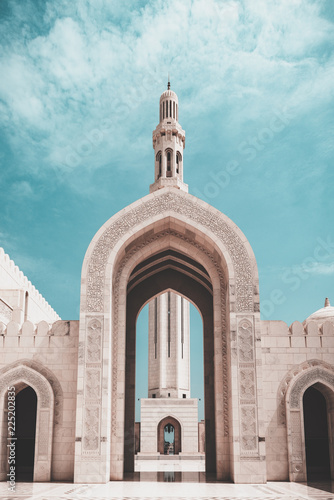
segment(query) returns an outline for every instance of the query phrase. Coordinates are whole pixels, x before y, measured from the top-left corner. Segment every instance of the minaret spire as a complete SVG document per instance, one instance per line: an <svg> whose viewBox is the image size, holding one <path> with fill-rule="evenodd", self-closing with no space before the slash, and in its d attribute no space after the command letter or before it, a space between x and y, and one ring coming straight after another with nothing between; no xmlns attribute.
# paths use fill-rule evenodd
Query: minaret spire
<svg viewBox="0 0 334 500"><path fill-rule="evenodd" d="M188 187L183 181L183 153L185 146L185 133L178 121L178 98L175 92L170 89L170 77L168 72L168 81L167 88L160 97L159 116L159 123L153 133L153 146L155 153L155 181L150 187L150 193L165 187L173 187L188 192Z"/></svg>

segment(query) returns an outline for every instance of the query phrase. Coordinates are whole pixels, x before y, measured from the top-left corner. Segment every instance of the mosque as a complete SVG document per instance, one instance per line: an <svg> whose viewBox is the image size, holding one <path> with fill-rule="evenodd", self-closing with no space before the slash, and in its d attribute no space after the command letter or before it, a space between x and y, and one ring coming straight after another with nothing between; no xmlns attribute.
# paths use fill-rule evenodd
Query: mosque
<svg viewBox="0 0 334 500"><path fill-rule="evenodd" d="M153 133L154 177L149 194L115 214L99 229L89 245L82 265L80 316L78 321L63 321L4 252L0 250L0 456L0 475L4 482L11 471L9 443L15 438L15 472L17 480L50 481L72 481L76 483L101 483L123 479L125 473L134 471L135 456L157 458L168 454L205 459L206 471L215 475L217 480L258 484L270 481L305 481L311 477L334 478L334 311L327 298L324 307L311 314L303 323L261 320L257 264L251 246L242 232L229 218L213 207L188 193L188 186L183 182L185 133L178 121L179 109L178 97L168 86L159 101L159 123ZM198 422L198 401L190 395L190 353L189 302L197 307L203 320L204 422ZM148 352L148 395L141 402L141 423L135 423L136 322L139 312L149 303ZM15 405L15 428L9 424L14 401Z"/></svg>

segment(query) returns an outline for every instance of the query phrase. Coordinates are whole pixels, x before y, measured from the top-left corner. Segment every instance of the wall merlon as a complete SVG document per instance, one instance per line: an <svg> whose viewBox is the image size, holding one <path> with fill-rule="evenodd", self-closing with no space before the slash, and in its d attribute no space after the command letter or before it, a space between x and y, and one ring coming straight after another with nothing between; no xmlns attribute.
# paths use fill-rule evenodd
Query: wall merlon
<svg viewBox="0 0 334 500"><path fill-rule="evenodd" d="M313 321L303 324L298 321L293 322L289 327L282 321L270 321L266 320L261 322L262 345L264 347L275 344L270 340L277 338L277 346L280 342L279 338L284 337L301 337L334 336L334 322L329 320L319 322Z"/></svg>
<svg viewBox="0 0 334 500"><path fill-rule="evenodd" d="M56 336L60 337L63 336L78 337L78 321L66 321L60 320L52 324L50 324L43 320L44 321L34 324L30 321L26 321L21 325L15 321L11 321L6 325L0 322L0 337L15 336L36 336L40 337L45 336Z"/></svg>

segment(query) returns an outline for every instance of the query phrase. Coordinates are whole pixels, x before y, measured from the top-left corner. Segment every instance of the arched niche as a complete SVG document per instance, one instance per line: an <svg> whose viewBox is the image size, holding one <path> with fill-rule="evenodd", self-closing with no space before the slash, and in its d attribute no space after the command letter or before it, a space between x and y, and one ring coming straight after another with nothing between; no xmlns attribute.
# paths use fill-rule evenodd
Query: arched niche
<svg viewBox="0 0 334 500"><path fill-rule="evenodd" d="M326 365L319 362L315 365L304 369L300 374L296 368L297 375L290 380L285 398L286 410L286 417L288 448L289 472L290 481L304 482L307 481L307 473L305 445L303 405L303 396L305 392L309 387L313 387L320 391L326 399L328 415L328 421L330 444L329 442L331 470L332 479L334 476L334 462L333 447L334 425L334 371Z"/></svg>
<svg viewBox="0 0 334 500"><path fill-rule="evenodd" d="M160 421L158 425L157 432L158 441L157 444L157 450L160 454L164 455L164 433L166 425L172 425L174 429L174 454L177 455L182 451L182 444L181 435L182 435L180 422L175 418L171 416L167 416Z"/></svg>
<svg viewBox="0 0 334 500"><path fill-rule="evenodd" d="M142 275L135 288L146 281L146 287L142 286L143 293L152 285L148 299L152 297L154 280L159 281L155 294L171 288L191 300L190 291L182 291L186 276L211 295L211 342L214 354L213 372L215 381L213 398L208 398L214 410L215 426L215 465L218 479L231 478L236 482L245 482L245 474L260 482L265 482L264 443L259 443L259 435L264 435L261 426L262 401L258 389L261 378L256 360L260 355L259 303L257 266L252 250L245 237L232 221L212 207L185 192L170 188L164 188L141 199L115 215L101 228L93 239L86 253L82 273L77 406L75 481L105 482L110 479L123 479L124 450L128 444L132 449L133 437L130 430L125 434L125 403L132 404L125 396L129 384L126 380L126 367L131 361L131 329L142 304L137 304L129 318L129 307L134 277ZM239 404L231 406L229 395ZM163 276L167 277L162 288L161 281Z"/></svg>
<svg viewBox="0 0 334 500"><path fill-rule="evenodd" d="M7 438L7 422L8 400L7 396L9 387L15 388L15 394L27 387L31 387L35 392L37 396L37 412L36 425L35 448L34 471L33 481L47 482L51 480L51 464L53 435L54 415L54 394L51 386L48 380L38 372L28 366L19 364L6 370L1 374L0 381L0 414L2 419L1 430L1 460L2 466L1 475L1 479L5 481L7 472L6 466L7 448L6 450Z"/></svg>

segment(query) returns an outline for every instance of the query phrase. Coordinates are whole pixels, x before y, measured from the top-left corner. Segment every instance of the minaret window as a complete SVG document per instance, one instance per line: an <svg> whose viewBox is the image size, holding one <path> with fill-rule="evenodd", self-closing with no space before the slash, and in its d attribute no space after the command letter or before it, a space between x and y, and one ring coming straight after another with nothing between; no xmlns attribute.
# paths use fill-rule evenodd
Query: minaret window
<svg viewBox="0 0 334 500"><path fill-rule="evenodd" d="M182 360L184 356L184 306L183 297L181 297L181 356Z"/></svg>
<svg viewBox="0 0 334 500"><path fill-rule="evenodd" d="M154 344L155 360L157 357L157 339L158 335L157 328L157 319L158 321L157 314L158 314L157 307L157 298L155 298L154 315Z"/></svg>
<svg viewBox="0 0 334 500"><path fill-rule="evenodd" d="M180 169L182 160L182 156L180 152L177 152L176 155L176 173L178 174L180 173Z"/></svg>
<svg viewBox="0 0 334 500"><path fill-rule="evenodd" d="M166 154L167 160L167 177L171 177L172 175L172 167L171 163L172 153L170 150L167 150Z"/></svg>
<svg viewBox="0 0 334 500"><path fill-rule="evenodd" d="M28 317L28 303L29 295L27 291L25 294L25 299L24 316L24 321L27 321Z"/></svg>
<svg viewBox="0 0 334 500"><path fill-rule="evenodd" d="M166 118L168 118L168 101L165 101L166 113Z"/></svg>
<svg viewBox="0 0 334 500"><path fill-rule="evenodd" d="M168 319L167 317L168 325L168 358L170 358L171 351L170 346L171 348L171 342L170 319L171 314L170 301L170 292L168 292L168 308L167 313Z"/></svg>
<svg viewBox="0 0 334 500"><path fill-rule="evenodd" d="M178 104L176 104L176 119L178 122Z"/></svg>
<svg viewBox="0 0 334 500"><path fill-rule="evenodd" d="M162 103L163 113L163 120L165 117L165 102Z"/></svg>
<svg viewBox="0 0 334 500"><path fill-rule="evenodd" d="M157 179L159 179L161 177L162 173L162 155L161 151L159 151L156 156L156 161L158 164L158 170Z"/></svg>
<svg viewBox="0 0 334 500"><path fill-rule="evenodd" d="M175 101L173 101L173 117L175 120Z"/></svg>
<svg viewBox="0 0 334 500"><path fill-rule="evenodd" d="M168 102L170 103L170 115L168 116L172 117L172 101Z"/></svg>

